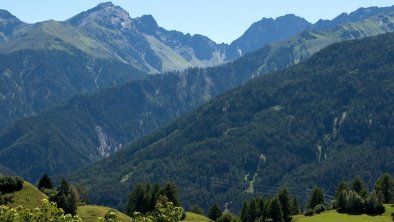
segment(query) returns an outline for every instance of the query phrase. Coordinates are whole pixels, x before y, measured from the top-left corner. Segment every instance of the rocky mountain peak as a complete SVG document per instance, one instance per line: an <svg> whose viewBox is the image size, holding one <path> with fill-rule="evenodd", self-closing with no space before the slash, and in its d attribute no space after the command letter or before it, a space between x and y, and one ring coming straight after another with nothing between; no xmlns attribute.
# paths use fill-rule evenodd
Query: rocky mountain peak
<svg viewBox="0 0 394 222"><path fill-rule="evenodd" d="M98 25L106 27L106 28L120 30L124 29L128 29L132 27L132 20L128 12L119 6L115 6L112 2L105 2L107 3L102 3L91 9L87 11L81 13L69 19L68 22L72 24L72 25L76 25L81 27L91 25Z"/></svg>
<svg viewBox="0 0 394 222"><path fill-rule="evenodd" d="M156 21L152 15L144 15L135 19L134 18L134 23L140 31L147 34L154 35L157 30L159 27Z"/></svg>

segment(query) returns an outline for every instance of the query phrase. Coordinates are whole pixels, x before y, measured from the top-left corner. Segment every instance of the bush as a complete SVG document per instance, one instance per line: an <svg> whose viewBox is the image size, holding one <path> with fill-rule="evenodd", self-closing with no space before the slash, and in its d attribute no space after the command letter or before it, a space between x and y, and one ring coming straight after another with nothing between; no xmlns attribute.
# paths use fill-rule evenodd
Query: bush
<svg viewBox="0 0 394 222"><path fill-rule="evenodd" d="M319 214L322 212L326 211L326 207L322 204L318 204L318 206L317 204L313 210L314 213Z"/></svg>
<svg viewBox="0 0 394 222"><path fill-rule="evenodd" d="M19 221L28 222L46 222L51 221L74 222L81 222L80 218L77 216L72 216L69 214L65 215L63 210L56 207L56 203L52 203L45 199L43 201L43 205L39 208L32 210L27 209L20 206L16 208L10 208L6 206L0 206L0 221L13 222L21 222Z"/></svg>
<svg viewBox="0 0 394 222"><path fill-rule="evenodd" d="M304 211L304 216L313 216L314 214L314 210L309 209L309 211L308 209L305 213Z"/></svg>
<svg viewBox="0 0 394 222"><path fill-rule="evenodd" d="M10 193L21 190L23 187L23 182L24 182L22 178L18 177L17 177L4 176L0 177L0 192L4 194L9 193Z"/></svg>

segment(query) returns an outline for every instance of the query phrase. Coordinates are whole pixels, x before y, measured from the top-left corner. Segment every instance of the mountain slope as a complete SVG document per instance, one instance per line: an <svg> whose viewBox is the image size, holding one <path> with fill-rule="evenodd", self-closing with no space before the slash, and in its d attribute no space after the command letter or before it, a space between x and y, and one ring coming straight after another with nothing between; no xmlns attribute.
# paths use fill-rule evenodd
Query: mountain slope
<svg viewBox="0 0 394 222"><path fill-rule="evenodd" d="M347 25L325 32L305 32L287 41L262 48L235 61L218 67L202 69L189 69L183 72L174 72L152 77L89 96L79 96L70 101L66 105L29 119L25 119L8 128L0 137L0 163L29 179L34 181L44 173L55 174L72 170L88 165L111 154L118 149L126 144L136 140L200 105L212 98L255 77L273 70L283 69L304 60L324 46L334 42L354 38L359 38L393 30L393 17L387 16L371 17L364 21ZM33 163L23 159L34 157L36 167L31 167ZM360 33L352 37L348 33ZM19 159L9 158L19 156Z"/></svg>
<svg viewBox="0 0 394 222"><path fill-rule="evenodd" d="M131 82L122 86L101 91L92 95L85 95L77 96L70 100L64 105L33 117L22 120L5 130L0 137L0 163L22 175L29 180L36 181L43 173L56 174L79 168L87 165L111 154L128 142L138 139L171 120L207 101L212 97L251 78L252 73L258 69L265 55L263 51L255 54L251 54L231 63L219 67L203 69L193 68L183 72L176 72L151 76L145 79Z"/></svg>
<svg viewBox="0 0 394 222"><path fill-rule="evenodd" d="M69 179L87 185L90 189L90 197L93 202L122 206L124 200L121 194L127 193L130 187L141 182L152 182L175 181L181 189L180 193L183 204L199 204L208 208L213 202L232 202L232 207L239 211L243 199L250 193L263 192L284 184L289 185L299 195L304 195L306 190L313 185L319 185L331 191L339 180L349 179L355 175L362 175L369 185L384 171L394 173L393 155L391 151L393 147L394 120L392 115L394 88L394 53L394 34L386 34L377 37L335 44L319 52L306 62L281 72L272 73L256 79L213 100L165 127L121 150L110 157L91 166L70 175Z"/></svg>
<svg viewBox="0 0 394 222"><path fill-rule="evenodd" d="M20 118L34 115L65 101L77 93L89 93L99 89L116 85L123 83L127 81L144 77L145 74L128 65L115 60L105 59L95 59L59 40L56 40L57 44L66 50L51 49L45 50L23 50L7 54L0 54L0 132Z"/></svg>

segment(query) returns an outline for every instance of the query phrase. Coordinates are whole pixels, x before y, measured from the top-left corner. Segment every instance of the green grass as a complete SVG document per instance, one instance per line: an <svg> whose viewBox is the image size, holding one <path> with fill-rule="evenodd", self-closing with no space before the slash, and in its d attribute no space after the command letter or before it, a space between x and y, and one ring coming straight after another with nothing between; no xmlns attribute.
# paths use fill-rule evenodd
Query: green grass
<svg viewBox="0 0 394 222"><path fill-rule="evenodd" d="M294 216L293 221L296 222L392 222L391 213L393 213L394 211L394 207L391 205L385 205L386 209L386 211L383 215L375 216L366 215L364 214L360 215L356 215L340 214L333 210L331 211L324 212L320 214L309 217L308 217L301 215Z"/></svg>
<svg viewBox="0 0 394 222"><path fill-rule="evenodd" d="M83 222L96 222L98 217L104 217L107 212L112 209L113 210L112 208L101 206L90 205L87 205L83 206L79 206L78 209L78 216L80 216L82 218ZM117 213L117 217L120 221L125 222L130 222L131 220L132 219L128 216L118 211L116 211Z"/></svg>
<svg viewBox="0 0 394 222"><path fill-rule="evenodd" d="M41 200L47 198L47 196L30 183L26 182L24 182L23 187L23 189L17 192L15 192L12 203L7 204L7 206L14 207L16 207L20 205L27 208L32 209L41 206Z"/></svg>
<svg viewBox="0 0 394 222"><path fill-rule="evenodd" d="M204 216L197 214L189 212L186 212L186 216L184 220L182 221L185 222L210 222L213 221L208 218Z"/></svg>

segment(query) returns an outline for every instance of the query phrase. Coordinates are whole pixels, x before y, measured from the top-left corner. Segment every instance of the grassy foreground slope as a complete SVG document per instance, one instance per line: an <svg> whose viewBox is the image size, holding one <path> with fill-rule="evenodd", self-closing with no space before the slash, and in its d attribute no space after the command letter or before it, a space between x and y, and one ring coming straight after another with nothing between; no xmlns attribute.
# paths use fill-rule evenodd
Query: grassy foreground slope
<svg viewBox="0 0 394 222"><path fill-rule="evenodd" d="M186 212L186 216L184 220L181 221L184 222L210 222L213 221L208 218L202 215L197 214L189 212Z"/></svg>
<svg viewBox="0 0 394 222"><path fill-rule="evenodd" d="M20 205L30 209L33 209L39 206L41 206L41 200L47 198L48 198L45 194L41 192L38 188L31 184L27 182L24 182L22 190L15 192L12 203L6 204L10 207L16 207Z"/></svg>
<svg viewBox="0 0 394 222"><path fill-rule="evenodd" d="M110 210L114 210L111 208L102 206L90 205L86 205L84 206L79 206L78 209L78 216L81 217L84 222L96 222L98 217L104 217L106 213ZM117 213L117 219L121 221L122 222L127 222L131 221L131 218L123 213L116 211Z"/></svg>
<svg viewBox="0 0 394 222"><path fill-rule="evenodd" d="M320 214L310 217L299 215L295 216L293 220L295 222L339 222L337 221L344 222L391 222L392 220L391 215L394 211L394 205L385 205L386 211L383 215L373 216L364 214L360 215L339 214L335 210L324 212Z"/></svg>

